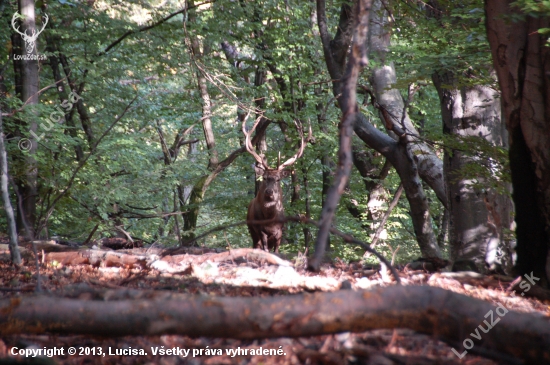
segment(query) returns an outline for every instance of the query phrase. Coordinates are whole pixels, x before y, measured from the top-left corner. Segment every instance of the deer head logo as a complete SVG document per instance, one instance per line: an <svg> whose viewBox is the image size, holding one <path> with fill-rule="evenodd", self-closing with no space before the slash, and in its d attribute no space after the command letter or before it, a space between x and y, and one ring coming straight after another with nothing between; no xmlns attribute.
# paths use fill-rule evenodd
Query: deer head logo
<svg viewBox="0 0 550 365"><path fill-rule="evenodd" d="M18 26L16 24L16 20L24 17L17 12L15 12L12 18L11 24L13 28L17 33L21 35L22 38L25 42L27 55L28 54L32 53L35 47L37 38L42 32L46 26L48 22L49 18L47 14L44 14L44 19L42 28L37 33L34 29L29 36L26 29L24 33L20 31Z"/></svg>

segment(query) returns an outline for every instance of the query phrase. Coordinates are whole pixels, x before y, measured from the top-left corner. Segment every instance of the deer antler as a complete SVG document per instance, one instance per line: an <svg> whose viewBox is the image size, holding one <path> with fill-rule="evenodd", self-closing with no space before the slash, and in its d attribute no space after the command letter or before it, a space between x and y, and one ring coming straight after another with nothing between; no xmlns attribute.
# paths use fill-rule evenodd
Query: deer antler
<svg viewBox="0 0 550 365"><path fill-rule="evenodd" d="M254 123L250 131L247 134L246 127L246 122L250 113L248 113L248 114L245 118L242 125L242 130L245 136L245 146L247 151L254 157L256 161L266 169L270 169L266 162L262 157L257 154L254 148L251 143L251 139L250 137L257 126L261 120L261 117L258 117Z"/></svg>
<svg viewBox="0 0 550 365"><path fill-rule="evenodd" d="M301 138L301 142L300 147L297 153L278 167L278 170L282 170L287 167L293 164L298 159L303 155L304 149L305 147L303 131L303 127L300 123L300 127L295 120L294 121L294 122L299 133ZM311 124L309 121L309 131L307 141L311 140L312 134Z"/></svg>
<svg viewBox="0 0 550 365"><path fill-rule="evenodd" d="M16 11L12 17L11 23L14 30L19 34L24 37L26 37L28 36L24 33L23 33L20 31L18 26L16 26L16 20L23 17L17 12Z"/></svg>

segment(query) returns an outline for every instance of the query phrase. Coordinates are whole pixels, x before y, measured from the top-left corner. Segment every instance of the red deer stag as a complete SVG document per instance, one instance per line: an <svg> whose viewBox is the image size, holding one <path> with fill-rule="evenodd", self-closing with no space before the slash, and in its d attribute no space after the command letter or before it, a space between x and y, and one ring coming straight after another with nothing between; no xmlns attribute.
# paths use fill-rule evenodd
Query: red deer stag
<svg viewBox="0 0 550 365"><path fill-rule="evenodd" d="M267 163L266 159L257 154L251 142L251 136L261 118L258 118L248 134L245 127L246 119L242 127L245 136L245 143L246 149L255 159L260 166L255 166L255 171L258 176L262 176L262 180L257 195L249 204L247 216L247 222L272 220L274 222L263 223L257 224L247 223L249 231L253 241L253 248L259 248L268 251L272 250L276 253L278 253L283 231L284 222L276 220L282 220L284 216L284 210L282 198L282 191L280 183L281 179L289 176L290 172L284 169L293 164L296 160L302 156L304 149L304 139L302 129L297 125L301 140L301 144L297 153L291 158L274 169L270 168Z"/></svg>

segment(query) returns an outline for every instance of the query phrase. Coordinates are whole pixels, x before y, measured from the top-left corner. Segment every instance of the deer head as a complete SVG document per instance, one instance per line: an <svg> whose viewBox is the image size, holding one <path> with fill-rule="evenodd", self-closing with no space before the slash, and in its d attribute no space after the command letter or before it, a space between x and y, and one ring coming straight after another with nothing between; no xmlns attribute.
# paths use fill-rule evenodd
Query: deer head
<svg viewBox="0 0 550 365"><path fill-rule="evenodd" d="M17 12L15 12L12 18L11 23L13 28L17 33L21 35L22 39L25 41L27 54L32 53L35 47L37 38L42 32L45 28L48 22L49 18L47 14L44 14L44 19L42 28L37 33L36 30L32 30L29 36L26 29L24 33L19 30L19 26L16 25L16 20L24 17Z"/></svg>

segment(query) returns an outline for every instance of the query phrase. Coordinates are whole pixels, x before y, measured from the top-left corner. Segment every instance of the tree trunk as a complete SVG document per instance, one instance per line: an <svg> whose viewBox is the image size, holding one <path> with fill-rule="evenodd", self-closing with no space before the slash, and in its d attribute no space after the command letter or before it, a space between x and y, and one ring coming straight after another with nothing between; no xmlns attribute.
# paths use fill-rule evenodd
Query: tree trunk
<svg viewBox="0 0 550 365"><path fill-rule="evenodd" d="M342 194L348 182L353 162L352 147L353 128L357 113L359 114L356 91L358 79L362 70L368 63L366 48L371 0L359 0L355 7L355 15L353 30L353 43L349 54L345 73L341 82L341 95L339 102L342 113L339 136L339 159L333 184L329 190L319 220L319 229L315 244L315 253L308 263L308 269L318 271L325 252L330 230L336 210Z"/></svg>
<svg viewBox="0 0 550 365"><path fill-rule="evenodd" d="M440 214L439 221L439 231L437 239L438 244L440 248L442 248L448 240L449 234L449 225L450 215L449 210L445 208L443 212Z"/></svg>
<svg viewBox="0 0 550 365"><path fill-rule="evenodd" d="M443 173L443 163L430 146L418 138L420 135L409 116L400 92L395 86L397 82L397 76L394 64L386 61L386 56L390 46L390 34L389 15L386 9L382 5L382 1L378 0L373 2L373 10L370 24L369 49L369 57L378 61L381 65L373 69L370 79L377 101L392 115L393 123L399 123L408 134L407 140L410 145L420 178L431 188L443 205L447 207L447 198ZM395 133L390 132L390 136L397 140Z"/></svg>
<svg viewBox="0 0 550 365"><path fill-rule="evenodd" d="M13 264L18 268L21 264L21 258L18 243L18 238L14 214L9 195L9 176L7 156L4 136L2 114L2 110L0 107L0 177L2 198L6 217L9 239L9 243L10 257Z"/></svg>
<svg viewBox="0 0 550 365"><path fill-rule="evenodd" d="M354 202L350 202L348 206L348 211L356 218L362 221L362 225L369 234L372 240L375 231L380 227L381 220L385 212L383 208L387 199L387 192L383 182L392 168L387 159L379 167L374 161L374 155L367 150L361 148L354 144L352 148L353 158L354 165L363 179L366 191L368 195L367 206L366 212L362 212L357 209ZM380 235L384 240L386 236L386 231L384 228ZM364 223L365 215L367 220L373 223L369 224Z"/></svg>
<svg viewBox="0 0 550 365"><path fill-rule="evenodd" d="M208 88L207 80L203 70L200 70L197 66L196 75L198 84L198 88L201 99L202 107L202 116L201 120L204 134L209 156L208 170L211 171L215 169L218 163L218 155L216 147L215 137L213 131L211 118L212 112L212 104ZM191 39L191 49L196 63L198 63L203 57L209 53L209 47L206 42L201 42L200 39L196 36ZM190 12L187 23L192 26L196 26L196 12ZM194 1L190 1L190 6L194 8ZM202 51L201 48L201 43L202 43Z"/></svg>
<svg viewBox="0 0 550 365"><path fill-rule="evenodd" d="M26 296L0 300L0 336L24 333L55 333L67 335L90 335L116 337L129 335L148 336L175 334L197 337L209 337L247 339L310 336L350 331L357 332L382 328L409 328L421 333L431 334L456 347L455 351L460 355L464 350L456 345L470 339L478 349L491 353L520 358L531 364L550 364L550 326L547 319L540 315L512 312L500 305L496 307L486 302L434 287L414 287L394 286L367 291L342 290L330 293L310 293L290 296L259 298L233 298L197 296L164 292L106 291L101 300L84 300L35 296ZM478 330L477 326L488 327L481 320L485 317L491 331L484 333ZM473 331L482 335L482 341L473 341L469 334Z"/></svg>
<svg viewBox="0 0 550 365"><path fill-rule="evenodd" d="M87 107L85 106L82 98L79 98L76 104L76 109L79 115L82 128L85 132L90 150L92 149L95 144L95 139L92 127L92 123L90 119ZM58 45L56 48L59 56L59 60L61 63L69 85L70 89L77 92L79 95L83 92L84 82L80 83L81 84L77 86L76 79L72 70L70 66L69 61L65 55L61 51Z"/></svg>
<svg viewBox="0 0 550 365"><path fill-rule="evenodd" d="M49 56L49 63L51 67L54 80L56 82L60 105L66 100L68 100L68 94L65 87L65 83L61 75L59 67L60 63L59 59L55 54L55 49L52 37L46 37L47 45L45 51L53 53ZM68 114L64 114L64 118L67 128L65 132L71 136L75 142L78 141L77 131L73 119L74 111L71 107L71 110L68 110ZM80 162L83 158L83 151L82 147L79 143L74 146L76 161Z"/></svg>
<svg viewBox="0 0 550 365"><path fill-rule="evenodd" d="M547 14L535 17L524 14L508 0L485 0L487 33L500 86L504 118L509 135L510 148L509 152L515 208L516 212L517 258L516 270L520 273L531 273L540 278L542 286L549 286L550 282L550 85L550 48L546 46L547 36L538 32L539 28L550 28L550 20Z"/></svg>
<svg viewBox="0 0 550 365"><path fill-rule="evenodd" d="M463 169L472 164L487 164L490 170L490 161L485 161L475 157L464 141L459 147L445 152L445 176L447 183L450 218L450 231L451 261L473 261L479 272L485 272L488 267L494 269L496 265L496 252L499 245L501 252L509 252L509 248L504 246L508 243L504 238L504 228L510 229L510 201L506 196L498 195L481 177L473 178L464 175ZM460 138L481 138L495 146L506 147L508 136L501 120L500 99L498 93L490 87L485 85L458 88L456 76L450 72L438 72L432 77L440 98L443 127L443 133ZM474 188L473 183L479 186Z"/></svg>
<svg viewBox="0 0 550 365"><path fill-rule="evenodd" d="M34 238L34 230L36 218L37 176L37 164L34 157L36 150L38 141L32 141L32 145L24 158L24 177L16 182L20 194L22 198L22 205L23 211L17 209L17 221L20 231L28 237ZM20 63L21 81L21 98L22 102L29 106L38 104L38 96L39 80L37 54L37 47L26 42L25 47L21 47L21 52L23 56L29 56L27 59L23 58ZM34 0L19 0L19 13L24 17L21 20L21 32L28 34L35 34L36 32ZM33 121L25 125L25 134L32 131L36 136L37 127L37 123ZM23 220L26 220L27 224L23 224Z"/></svg>

